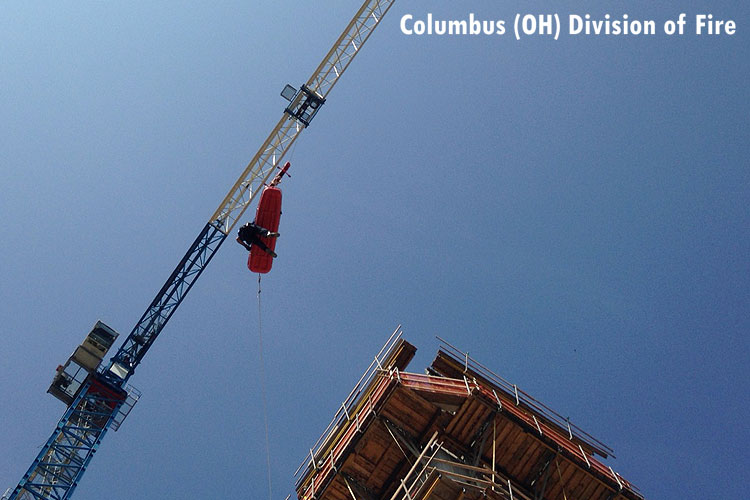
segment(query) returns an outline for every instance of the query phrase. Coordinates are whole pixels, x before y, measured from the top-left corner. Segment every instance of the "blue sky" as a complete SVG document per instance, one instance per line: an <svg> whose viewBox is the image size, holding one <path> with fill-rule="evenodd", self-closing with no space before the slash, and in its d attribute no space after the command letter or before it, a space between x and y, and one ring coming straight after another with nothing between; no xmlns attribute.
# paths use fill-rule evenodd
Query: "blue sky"
<svg viewBox="0 0 750 500"><path fill-rule="evenodd" d="M284 208L274 270L264 278L262 312L269 411L273 497L284 498L293 491L293 472L380 346L399 323L419 351L410 371L421 372L436 352L438 334L613 447L618 458L607 462L651 498L740 498L746 490L738 479L750 466L748 451L750 286L750 148L748 144L749 9L735 2L574 2L509 4L475 2L397 2L291 153L292 177L283 182ZM62 404L45 393L53 374L99 318L125 337L283 112L282 86L305 82L360 3L128 2L6 2L0 6L0 209L5 231L0 243L0 353L0 492L18 482L63 413ZM258 339L257 281L245 268L245 251L230 240L220 250L131 380L144 395L120 431L107 435L74 498L264 498L267 493ZM610 14L660 20L708 12L738 24L735 36L572 37L550 38L405 36L398 28L403 14L425 17L427 12L446 18L512 19L516 13Z"/></svg>

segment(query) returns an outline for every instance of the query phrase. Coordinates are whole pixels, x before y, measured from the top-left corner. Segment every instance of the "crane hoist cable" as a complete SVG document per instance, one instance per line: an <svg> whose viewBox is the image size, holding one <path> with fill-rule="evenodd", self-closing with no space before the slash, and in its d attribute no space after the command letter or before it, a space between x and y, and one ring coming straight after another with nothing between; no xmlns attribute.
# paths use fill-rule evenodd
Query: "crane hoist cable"
<svg viewBox="0 0 750 500"><path fill-rule="evenodd" d="M261 377L261 381L263 413L265 433L267 472L268 492L269 500L272 500L272 487L270 457L270 445L268 419L268 414L266 390L266 378L264 357L262 327L261 285L261 275L259 272L258 277L257 304L258 302L258 331L259 353Z"/></svg>

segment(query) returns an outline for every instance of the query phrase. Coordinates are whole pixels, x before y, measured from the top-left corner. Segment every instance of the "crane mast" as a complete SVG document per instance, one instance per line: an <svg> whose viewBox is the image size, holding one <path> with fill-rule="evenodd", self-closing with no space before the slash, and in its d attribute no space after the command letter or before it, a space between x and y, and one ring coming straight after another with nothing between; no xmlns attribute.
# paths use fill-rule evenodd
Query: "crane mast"
<svg viewBox="0 0 750 500"><path fill-rule="evenodd" d="M69 405L53 432L18 485L2 497L14 500L45 499L61 500L70 498L107 431L111 429L117 430L141 394L126 384L140 362L200 275L284 157L299 135L310 123L333 87L396 0L366 0L362 5L307 82L297 89L287 84L282 94L289 102L281 118L211 217L107 366L100 361L118 334L100 321L63 367L59 367L49 392Z"/></svg>

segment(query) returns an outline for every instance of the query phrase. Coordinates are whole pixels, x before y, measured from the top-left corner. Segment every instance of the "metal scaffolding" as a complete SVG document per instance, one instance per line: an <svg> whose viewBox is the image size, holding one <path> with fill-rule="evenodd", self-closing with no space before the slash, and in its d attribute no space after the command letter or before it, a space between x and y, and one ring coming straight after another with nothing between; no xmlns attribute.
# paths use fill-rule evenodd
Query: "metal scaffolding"
<svg viewBox="0 0 750 500"><path fill-rule="evenodd" d="M612 450L544 405L455 348L445 343L424 375L404 372L417 349L402 339L399 327L375 358L297 471L296 492L299 500L475 500L482 498L536 500L610 500L617 499L644 500L633 485L599 460L612 455Z"/></svg>

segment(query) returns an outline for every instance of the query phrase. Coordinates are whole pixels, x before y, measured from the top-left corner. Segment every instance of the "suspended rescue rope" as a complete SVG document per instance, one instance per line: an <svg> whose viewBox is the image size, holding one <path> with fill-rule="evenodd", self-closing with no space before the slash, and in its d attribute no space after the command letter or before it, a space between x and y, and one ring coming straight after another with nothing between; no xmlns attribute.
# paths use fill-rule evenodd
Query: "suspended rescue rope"
<svg viewBox="0 0 750 500"><path fill-rule="evenodd" d="M268 420L268 415L266 391L266 383L265 364L263 354L263 345L261 307L261 274L258 274L258 289L257 293L258 309L258 331L259 351L261 374L262 397L264 422L267 466L268 498L272 500L272 485L271 476L270 453L270 446Z"/></svg>
<svg viewBox="0 0 750 500"><path fill-rule="evenodd" d="M262 310L261 295L261 280L262 274L269 272L276 254L274 250L276 243L276 239L279 235L278 229L281 212L281 191L277 186L287 173L291 163L286 162L273 179L262 191L256 212L255 220L244 225L239 229L237 241L249 251L247 267L250 271L258 273L258 289L257 293L258 311L258 334L262 395L266 450L268 492L270 500L272 500L272 488L270 454L270 446L265 365L263 350Z"/></svg>

